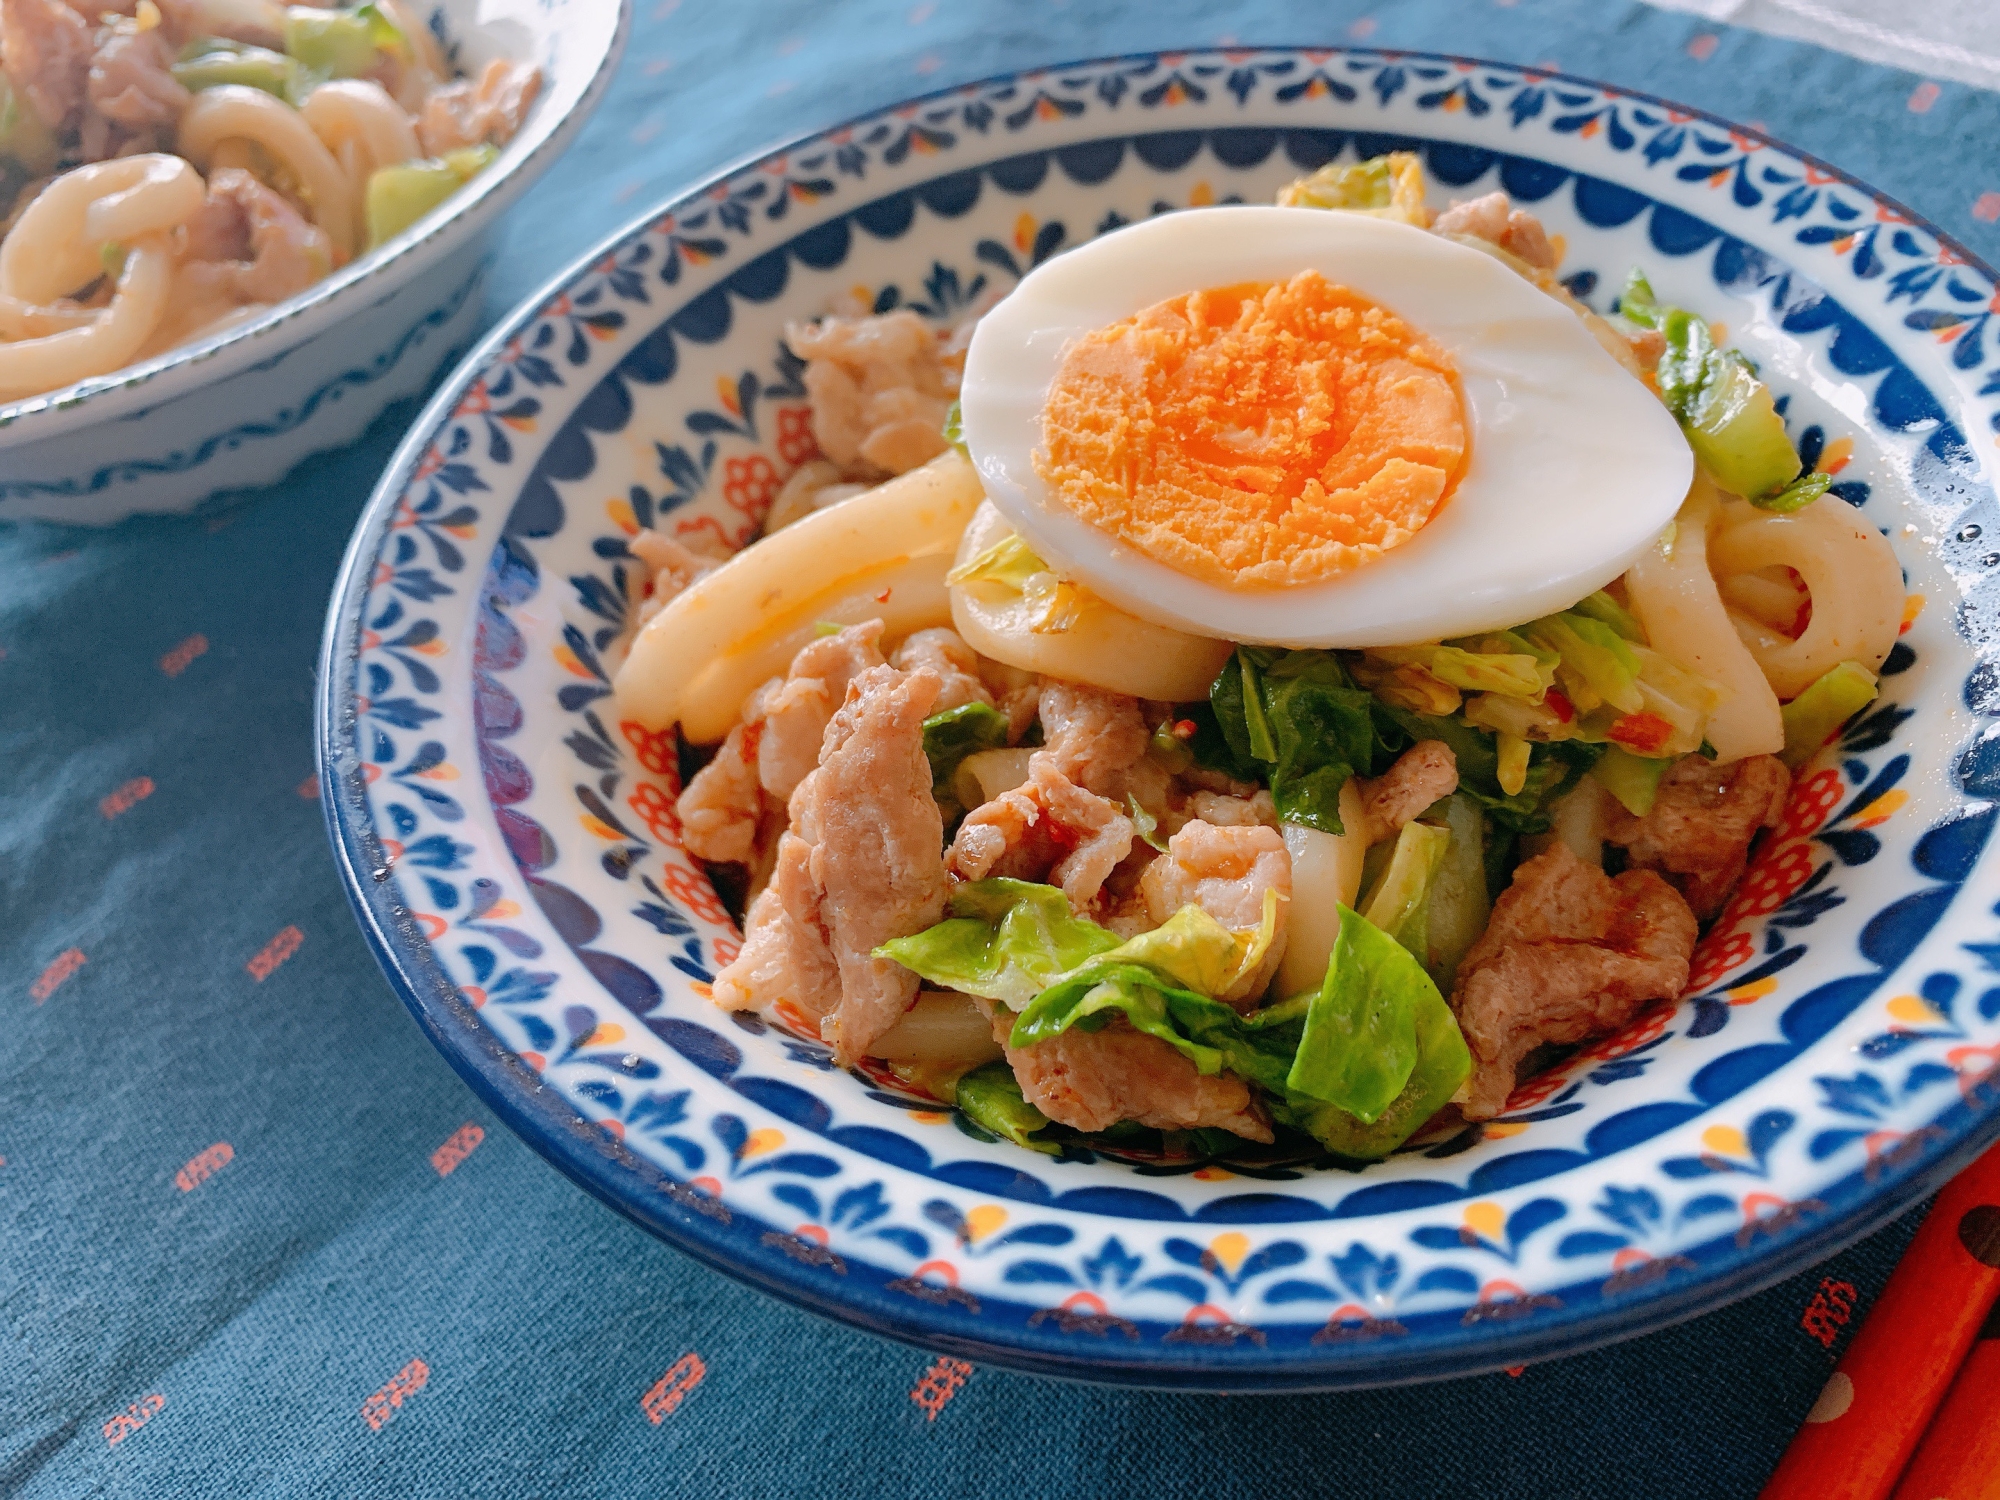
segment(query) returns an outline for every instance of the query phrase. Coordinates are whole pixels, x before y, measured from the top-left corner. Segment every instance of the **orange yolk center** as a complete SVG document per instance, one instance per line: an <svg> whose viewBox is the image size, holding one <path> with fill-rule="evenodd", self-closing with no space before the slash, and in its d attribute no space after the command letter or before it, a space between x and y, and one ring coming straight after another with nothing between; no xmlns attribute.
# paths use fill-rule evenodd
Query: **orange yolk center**
<svg viewBox="0 0 2000 1500"><path fill-rule="evenodd" d="M1464 468L1469 434L1455 367L1443 348L1386 309L1307 270L1285 282L1255 282L1188 293L1080 337L1065 352L1043 408L1043 447L1033 458L1042 481L1079 517L1188 577L1233 588L1262 589L1320 582L1364 564L1412 538L1441 508Z"/></svg>

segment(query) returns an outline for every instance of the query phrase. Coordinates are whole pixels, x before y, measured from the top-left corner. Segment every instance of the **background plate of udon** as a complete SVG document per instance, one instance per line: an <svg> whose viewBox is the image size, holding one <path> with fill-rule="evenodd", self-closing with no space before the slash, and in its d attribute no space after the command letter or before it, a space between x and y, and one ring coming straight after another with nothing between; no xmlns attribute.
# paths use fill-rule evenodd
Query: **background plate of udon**
<svg viewBox="0 0 2000 1500"><path fill-rule="evenodd" d="M629 28L631 0L420 0L412 5L462 73L473 74L496 57L534 64L542 73L541 89L521 128L491 164L442 206L390 240L250 321L57 391L0 403L0 519L32 518L107 525L137 512L186 512L218 493L276 482L308 456L350 443L388 404L429 390L440 370L481 328L491 239L502 215L568 145L604 96Z"/></svg>
<svg viewBox="0 0 2000 1500"><path fill-rule="evenodd" d="M1986 474L2000 401L1994 274L1889 198L1748 129L1593 83L1449 57L1277 49L1126 57L993 79L886 109L724 171L609 241L503 324L458 371L413 430L357 531L328 619L319 702L322 783L333 842L363 928L416 1019L477 1092L534 1146L598 1198L706 1263L808 1309L965 1357L1058 1376L1201 1389L1318 1389L1461 1374L1572 1352L1717 1306L1832 1253L1928 1192L2000 1128L2000 872L1984 857L2000 787L2000 676L1991 649L2000 518ZM1568 285L1598 306L1640 264L1663 296L1724 322L1785 399L1793 436L1905 559L1911 617L1874 706L1800 775L1783 823L1699 951L1691 992L1520 1088L1501 1120L1372 1164L1029 1154L886 1080L832 1069L823 1045L714 1008L704 990L739 935L676 836L674 745L616 717L606 661L627 626L628 536L640 525L747 540L784 475L813 452L803 391L781 329L849 290L938 319L1107 227L1192 204L1259 200L1327 159L1418 151L1437 202L1503 187L1565 238Z"/></svg>

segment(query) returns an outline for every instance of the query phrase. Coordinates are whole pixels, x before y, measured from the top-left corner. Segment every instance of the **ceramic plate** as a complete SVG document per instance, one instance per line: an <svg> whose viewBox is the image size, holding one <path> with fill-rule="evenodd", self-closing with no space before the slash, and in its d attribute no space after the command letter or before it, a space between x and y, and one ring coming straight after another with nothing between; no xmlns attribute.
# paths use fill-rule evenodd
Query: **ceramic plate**
<svg viewBox="0 0 2000 1500"><path fill-rule="evenodd" d="M2000 786L2000 678L1990 653L2000 521L1986 476L2000 405L1994 273L1886 197L1749 129L1589 82L1448 57L1277 50L1128 57L995 79L897 106L729 170L611 240L512 317L463 365L408 438L355 536L326 631L319 719L323 785L334 844L365 931L419 1024L488 1103L549 1159L619 1211L712 1265L809 1309L976 1360L1078 1378L1213 1389L1325 1388L1459 1374L1571 1352L1716 1306L1823 1257L1917 1199L1994 1135L2000 1049L2000 879L1983 858ZM1191 204L1257 200L1326 160L1419 151L1438 201L1504 188L1564 238L1567 285L1599 307L1637 264L1663 295L1726 324L1783 396L1794 439L1895 544L1908 569L1908 623L1874 706L1800 776L1781 825L1698 953L1691 992L1519 1089L1501 1120L1362 1169L1038 1156L992 1141L887 1079L834 1070L821 1044L712 1007L705 986L739 935L678 839L674 745L616 717L604 657L626 627L627 537L640 525L747 541L785 474L814 453L799 370L781 330L848 291L939 320L1094 233Z"/></svg>

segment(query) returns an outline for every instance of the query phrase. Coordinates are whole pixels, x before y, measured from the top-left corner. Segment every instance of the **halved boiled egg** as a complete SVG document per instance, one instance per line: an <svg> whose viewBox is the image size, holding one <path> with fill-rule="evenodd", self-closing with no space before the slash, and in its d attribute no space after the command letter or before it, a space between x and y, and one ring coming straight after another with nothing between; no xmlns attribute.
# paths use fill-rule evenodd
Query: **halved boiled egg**
<svg viewBox="0 0 2000 1500"><path fill-rule="evenodd" d="M1675 420L1570 310L1494 257L1400 222L1304 208L1228 207L1177 212L1107 234L1040 266L977 325L961 391L963 435L988 497L1040 558L1141 619L1224 640L1318 647L1394 645L1498 629L1566 607L1620 575L1673 517L1691 482L1694 458Z"/></svg>

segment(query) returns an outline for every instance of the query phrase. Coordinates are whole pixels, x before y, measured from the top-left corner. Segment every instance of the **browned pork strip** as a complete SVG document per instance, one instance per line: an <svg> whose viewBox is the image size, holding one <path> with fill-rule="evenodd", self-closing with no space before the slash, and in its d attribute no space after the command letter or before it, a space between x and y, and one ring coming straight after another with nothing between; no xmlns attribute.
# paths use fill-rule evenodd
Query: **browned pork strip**
<svg viewBox="0 0 2000 1500"><path fill-rule="evenodd" d="M695 581L717 566L716 560L696 553L676 539L646 528L627 541L628 550L650 573L651 591L637 605L636 624L641 627Z"/></svg>
<svg viewBox="0 0 2000 1500"><path fill-rule="evenodd" d="M690 779L677 804L686 849L699 858L712 862L750 862L760 821L772 806L782 806L819 762L826 730L855 675L883 663L877 646L884 624L872 619L810 643L795 654L786 677L770 679L750 696L741 718L711 762Z"/></svg>
<svg viewBox="0 0 2000 1500"><path fill-rule="evenodd" d="M931 792L932 771L922 748L922 724L940 691L937 677L928 671L906 674L885 665L868 669L849 684L846 701L828 726L819 766L800 786L791 804L795 834L812 844L811 872L819 897L819 916L840 973L842 999L821 1030L843 1066L855 1062L908 1009L919 988L916 974L872 953L882 943L918 932L942 920L948 887L942 854L942 819Z"/></svg>
<svg viewBox="0 0 2000 1500"><path fill-rule="evenodd" d="M921 725L939 691L938 679L929 671L907 674L882 664L864 671L849 684L845 702L827 726L819 767L800 784L791 801L792 829L782 837L772 883L752 906L743 953L714 980L714 998L728 1007L767 1010L786 999L817 1020L842 1065L853 1064L907 1009L918 989L917 975L872 953L882 943L923 930L942 918L946 899L941 818L930 791L931 772L922 748Z"/></svg>
<svg viewBox="0 0 2000 1500"><path fill-rule="evenodd" d="M1018 745L1038 716L1042 679L1035 674L1019 673L1016 681L1012 672L1003 675L994 670L995 664L987 662L985 679L993 695L995 707L1008 717L1008 745Z"/></svg>
<svg viewBox="0 0 2000 1500"><path fill-rule="evenodd" d="M280 302L324 278L332 268L331 244L324 232L307 221L292 203L242 168L223 168L210 173L205 202L188 223L187 259L181 274L189 292L243 304Z"/></svg>
<svg viewBox="0 0 2000 1500"><path fill-rule="evenodd" d="M191 98L189 93L169 71L176 57L161 26L141 31L127 23L107 28L99 40L88 72L87 99L90 109L105 120L128 130L153 129L176 124Z"/></svg>
<svg viewBox="0 0 2000 1500"><path fill-rule="evenodd" d="M711 997L725 1009L769 1011L780 999L789 1001L812 1022L820 1023L837 1009L841 997L840 974L819 919L819 893L813 882L810 867L812 846L788 831L780 836L772 879L753 901L746 918L744 943L738 958L715 976Z"/></svg>
<svg viewBox="0 0 2000 1500"><path fill-rule="evenodd" d="M892 664L905 671L928 669L939 675L942 688L932 713L944 713L976 702L991 707L994 701L992 694L978 675L979 657L952 629L937 627L918 631L906 638L893 654Z"/></svg>
<svg viewBox="0 0 2000 1500"><path fill-rule="evenodd" d="M484 144L502 146L516 134L541 87L541 74L534 65L495 59L487 64L477 80L459 80L432 91L414 125L422 146L427 156L440 156L451 150Z"/></svg>
<svg viewBox="0 0 2000 1500"><path fill-rule="evenodd" d="M765 792L784 803L820 760L827 727L846 698L849 685L858 675L884 663L878 644L884 627L880 619L863 622L807 644L794 656L785 681L766 685L756 712L763 724L757 750L759 773Z"/></svg>
<svg viewBox="0 0 2000 1500"><path fill-rule="evenodd" d="M1062 887L1073 909L1082 914L1092 906L1111 871L1130 853L1136 830L1132 821L1117 804L1073 784L1045 751L1031 757L1029 781L968 813L958 830L946 860L952 873L965 881L997 876L1053 883Z"/></svg>
<svg viewBox="0 0 2000 1500"><path fill-rule="evenodd" d="M1455 793L1458 783L1455 756L1449 747L1440 741L1422 741L1403 753L1380 777L1359 780L1359 788L1367 824L1367 842L1372 845L1394 836L1402 827L1440 799Z"/></svg>
<svg viewBox="0 0 2000 1500"><path fill-rule="evenodd" d="M691 855L710 863L751 862L759 823L767 804L758 778L755 741L746 725L736 725L711 760L691 778L675 804L684 846Z"/></svg>
<svg viewBox="0 0 2000 1500"><path fill-rule="evenodd" d="M1442 234L1464 234L1487 241L1532 267L1552 271L1558 260L1553 246L1538 219L1526 211L1513 208L1507 193L1496 191L1474 199L1453 204L1434 219L1432 230Z"/></svg>
<svg viewBox="0 0 2000 1500"><path fill-rule="evenodd" d="M1487 928L1461 964L1451 1002L1475 1062L1462 1111L1468 1120L1490 1119L1503 1111L1522 1059L1543 1043L1573 1043L1617 1029L1649 1001L1679 997L1686 983L1697 930L1694 916L1677 891L1651 871L1628 871L1613 880L1559 842L1517 868L1510 888L1497 899Z"/></svg>
<svg viewBox="0 0 2000 1500"><path fill-rule="evenodd" d="M1137 699L1077 683L1049 680L1041 686L1038 709L1046 747L1044 752L1067 779L1095 794L1117 800L1122 799L1125 772L1145 753L1150 735Z"/></svg>
<svg viewBox="0 0 2000 1500"><path fill-rule="evenodd" d="M894 475L916 468L946 450L941 426L956 388L955 375L942 364L937 334L913 310L902 309L863 318L828 317L817 322L789 325L786 338L793 351L808 364L803 378L811 405L813 434L827 458L848 471L871 475Z"/></svg>
<svg viewBox="0 0 2000 1500"><path fill-rule="evenodd" d="M1748 847L1759 829L1778 823L1790 784L1789 772L1777 758L1761 754L1718 767L1698 754L1679 759L1662 779L1654 805L1644 818L1636 818L1621 808L1615 809L1605 837L1626 848L1631 866L1659 870L1682 894L1699 920L1717 916L1746 867Z"/></svg>
<svg viewBox="0 0 2000 1500"><path fill-rule="evenodd" d="M1252 1099L1248 1085L1231 1073L1202 1076L1191 1062L1165 1042L1131 1029L1120 1016L1095 1033L1078 1028L1020 1050L1007 1044L1015 1016L1002 1005L995 1010L994 1030L1027 1100L1053 1120L1081 1131L1096 1132L1126 1119L1159 1129L1220 1128L1261 1143L1273 1140L1270 1124Z"/></svg>
<svg viewBox="0 0 2000 1500"><path fill-rule="evenodd" d="M1259 790L1246 799L1198 789L1187 798L1187 811L1193 817L1214 825L1240 826L1258 824L1274 829L1279 826L1274 800L1268 790Z"/></svg>
<svg viewBox="0 0 2000 1500"><path fill-rule="evenodd" d="M25 98L46 125L58 131L75 124L86 102L94 43L92 25L60 0L0 0L0 65L17 96Z"/></svg>

